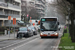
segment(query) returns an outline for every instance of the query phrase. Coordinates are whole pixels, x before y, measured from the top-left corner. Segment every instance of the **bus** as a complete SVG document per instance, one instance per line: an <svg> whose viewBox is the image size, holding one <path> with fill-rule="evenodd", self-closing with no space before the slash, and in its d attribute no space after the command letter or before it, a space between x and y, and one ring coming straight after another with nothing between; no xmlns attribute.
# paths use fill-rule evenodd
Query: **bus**
<svg viewBox="0 0 75 50"><path fill-rule="evenodd" d="M58 27L59 24L58 19L57 17L43 17L42 19L41 17L40 24L40 36L41 38L46 37L57 37L57 39L59 35L59 31L60 29Z"/></svg>

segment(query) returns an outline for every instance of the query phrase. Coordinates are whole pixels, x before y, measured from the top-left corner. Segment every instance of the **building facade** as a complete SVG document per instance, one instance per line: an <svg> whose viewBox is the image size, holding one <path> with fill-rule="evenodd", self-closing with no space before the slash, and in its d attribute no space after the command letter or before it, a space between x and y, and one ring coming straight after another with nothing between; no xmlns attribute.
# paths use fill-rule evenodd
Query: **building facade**
<svg viewBox="0 0 75 50"><path fill-rule="evenodd" d="M13 26L13 18L16 18L16 20L21 20L21 0L0 0L0 26ZM11 16L11 21L8 20L8 16Z"/></svg>
<svg viewBox="0 0 75 50"><path fill-rule="evenodd" d="M40 13L41 17L45 16L45 9L46 5L45 7L46 1L47 0L35 0L35 4L36 10Z"/></svg>

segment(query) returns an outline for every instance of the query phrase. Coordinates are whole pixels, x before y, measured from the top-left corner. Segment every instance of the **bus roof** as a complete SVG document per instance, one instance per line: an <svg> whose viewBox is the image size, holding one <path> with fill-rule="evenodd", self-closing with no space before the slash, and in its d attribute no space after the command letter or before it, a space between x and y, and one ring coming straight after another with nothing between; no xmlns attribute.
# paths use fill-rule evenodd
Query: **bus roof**
<svg viewBox="0 0 75 50"><path fill-rule="evenodd" d="M58 17L42 17L39 19L44 18L57 18L58 21Z"/></svg>
<svg viewBox="0 0 75 50"><path fill-rule="evenodd" d="M40 17L43 18L59 18L57 17Z"/></svg>

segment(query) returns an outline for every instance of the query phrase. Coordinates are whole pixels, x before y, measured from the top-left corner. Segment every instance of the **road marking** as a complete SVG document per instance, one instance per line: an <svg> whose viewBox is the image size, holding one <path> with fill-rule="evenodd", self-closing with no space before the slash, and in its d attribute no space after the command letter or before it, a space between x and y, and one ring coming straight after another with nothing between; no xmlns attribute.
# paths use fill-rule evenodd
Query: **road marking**
<svg viewBox="0 0 75 50"><path fill-rule="evenodd" d="M0 48L0 50L3 49L4 49L11 46L21 43L28 40L33 38L37 36L40 36L38 35L35 36L22 41L18 42L15 43L4 47Z"/></svg>
<svg viewBox="0 0 75 50"><path fill-rule="evenodd" d="M57 49L61 39L62 38L59 38L56 43L55 45L57 48L53 48L53 50L59 50ZM62 32L63 34L64 27L62 30ZM60 35L62 36L64 34Z"/></svg>
<svg viewBox="0 0 75 50"><path fill-rule="evenodd" d="M1 47L0 50L2 49Z"/></svg>
<svg viewBox="0 0 75 50"><path fill-rule="evenodd" d="M36 39L30 41L21 45L14 48L15 49L10 49L13 50L17 49L25 45L38 39L40 38L36 38Z"/></svg>

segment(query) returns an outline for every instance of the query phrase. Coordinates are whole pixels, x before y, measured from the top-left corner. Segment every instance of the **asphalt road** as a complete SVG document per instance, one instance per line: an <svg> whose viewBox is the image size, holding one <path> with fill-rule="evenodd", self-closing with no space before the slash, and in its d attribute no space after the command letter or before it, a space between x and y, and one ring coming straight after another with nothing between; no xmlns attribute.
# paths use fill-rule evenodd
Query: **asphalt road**
<svg viewBox="0 0 75 50"><path fill-rule="evenodd" d="M45 38L41 39L39 35L39 34L32 37L20 39L14 40L12 40L0 41L0 50L54 50L55 46L59 45L58 44L58 42L62 34L62 31L63 29L60 30L59 38Z"/></svg>

